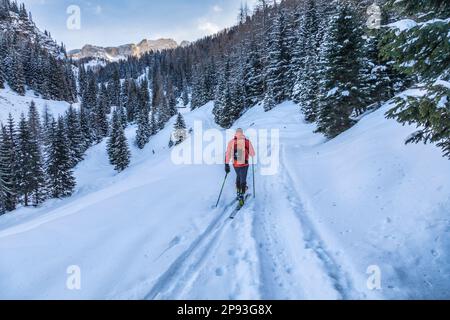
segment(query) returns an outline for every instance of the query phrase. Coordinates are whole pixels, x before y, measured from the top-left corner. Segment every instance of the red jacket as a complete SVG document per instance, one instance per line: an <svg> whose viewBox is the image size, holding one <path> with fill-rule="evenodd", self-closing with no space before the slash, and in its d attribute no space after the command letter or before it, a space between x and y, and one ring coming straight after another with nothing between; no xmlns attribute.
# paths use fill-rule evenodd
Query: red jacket
<svg viewBox="0 0 450 320"><path fill-rule="evenodd" d="M241 135L236 135L233 140L230 141L227 148L225 163L228 164L232 161L235 168L241 167L245 167L249 166L249 161L250 157L255 157L256 153L250 140L245 137L242 133Z"/></svg>

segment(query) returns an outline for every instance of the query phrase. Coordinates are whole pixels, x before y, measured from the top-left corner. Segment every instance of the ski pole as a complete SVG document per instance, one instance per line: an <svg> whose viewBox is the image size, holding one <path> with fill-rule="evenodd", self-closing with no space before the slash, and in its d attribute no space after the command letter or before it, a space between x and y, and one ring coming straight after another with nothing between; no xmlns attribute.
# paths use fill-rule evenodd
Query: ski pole
<svg viewBox="0 0 450 320"><path fill-rule="evenodd" d="M252 163L253 179L253 196L255 200L256 197L256 193L255 178L255 169L254 158L252 158Z"/></svg>
<svg viewBox="0 0 450 320"><path fill-rule="evenodd" d="M228 175L228 173L227 173L224 180L220 193L220 194L215 207L217 208L221 198L223 191Z"/></svg>

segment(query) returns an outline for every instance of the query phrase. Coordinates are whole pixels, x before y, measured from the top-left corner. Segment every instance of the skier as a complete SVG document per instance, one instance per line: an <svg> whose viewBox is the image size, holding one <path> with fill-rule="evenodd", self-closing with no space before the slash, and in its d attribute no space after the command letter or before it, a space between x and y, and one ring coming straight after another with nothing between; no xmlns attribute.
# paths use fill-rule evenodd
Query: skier
<svg viewBox="0 0 450 320"><path fill-rule="evenodd" d="M233 160L233 164L235 171L237 175L236 185L237 191L237 197L241 205L244 205L245 194L247 190L247 178L249 167L249 161L250 157L255 157L255 151L252 144L250 140L245 137L243 129L239 128L236 132L235 136L229 143L227 149L225 163L225 170L227 174L231 171L229 163Z"/></svg>

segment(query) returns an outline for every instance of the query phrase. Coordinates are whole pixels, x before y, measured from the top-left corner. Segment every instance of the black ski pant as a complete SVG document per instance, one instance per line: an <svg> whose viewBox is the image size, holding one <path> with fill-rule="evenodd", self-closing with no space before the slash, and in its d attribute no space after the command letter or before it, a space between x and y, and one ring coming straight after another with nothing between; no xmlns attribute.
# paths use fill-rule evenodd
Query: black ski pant
<svg viewBox="0 0 450 320"><path fill-rule="evenodd" d="M247 183L247 178L248 174L249 166L244 166L246 167L235 167L235 171L237 175L236 185L237 189L243 193L247 192L246 191Z"/></svg>

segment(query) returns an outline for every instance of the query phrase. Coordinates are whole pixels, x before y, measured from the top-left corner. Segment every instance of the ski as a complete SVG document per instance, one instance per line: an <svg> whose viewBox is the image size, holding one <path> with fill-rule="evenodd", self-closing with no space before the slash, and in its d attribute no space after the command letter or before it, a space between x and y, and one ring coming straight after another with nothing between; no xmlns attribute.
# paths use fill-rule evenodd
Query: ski
<svg viewBox="0 0 450 320"><path fill-rule="evenodd" d="M247 201L251 196L251 194L248 194L245 196L244 203L243 205L239 204L238 205L235 210L231 213L230 218L232 220L234 219L239 212L245 205L245 204Z"/></svg>

